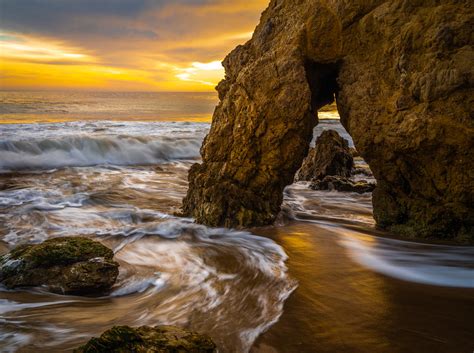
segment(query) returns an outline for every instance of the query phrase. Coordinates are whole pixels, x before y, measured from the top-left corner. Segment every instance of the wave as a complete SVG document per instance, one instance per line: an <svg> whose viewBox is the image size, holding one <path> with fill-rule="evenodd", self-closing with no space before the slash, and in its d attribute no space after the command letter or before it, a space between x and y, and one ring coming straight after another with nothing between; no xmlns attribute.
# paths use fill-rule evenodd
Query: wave
<svg viewBox="0 0 474 353"><path fill-rule="evenodd" d="M258 236L248 232L218 228L209 228L185 219L169 219L152 226L139 227L135 233L115 234L125 245L117 244L115 250L116 258L122 265L124 277L116 290L112 294L113 298L140 292L140 301L162 298L153 304L153 313L149 310L138 316L140 324L154 322L176 325L196 324L201 332L214 332L214 340L223 351L248 353L255 340L282 317L284 302L296 288L297 283L289 277L285 261L289 258L283 248L270 239ZM226 328L231 321L234 329L230 333ZM212 322L208 322L207 317L213 317ZM128 241L131 235L134 241Z"/></svg>
<svg viewBox="0 0 474 353"><path fill-rule="evenodd" d="M368 242L369 237L361 233L346 230L338 240L341 245L345 247L349 255L354 261L367 268L387 276L410 282L439 286L463 288L474 288L473 250L468 247L450 246L425 244L382 238L371 238Z"/></svg>
<svg viewBox="0 0 474 353"><path fill-rule="evenodd" d="M23 170L50 169L69 167L80 167L100 165L115 165L119 166L138 165L152 165L174 160L195 159L199 157L199 150L202 141L201 137L174 138L163 136L150 137L124 136L67 136L69 137L11 141L0 141L0 172L7 172Z"/></svg>
<svg viewBox="0 0 474 353"><path fill-rule="evenodd" d="M116 261L120 263L119 278L110 295L99 298L69 297L54 295L35 289L27 292L26 302L20 303L0 299L0 312L9 328L28 336L8 339L12 330L1 330L2 323L0 318L0 352L3 348L18 351L40 337L44 340L38 343L45 347L48 341L54 349L77 346L88 338L110 327L110 323L134 326L147 325L174 325L188 327L195 331L212 334L213 339L223 352L249 352L255 340L281 318L285 301L297 287L297 283L290 278L286 264L288 257L283 248L270 239L258 236L248 232L202 226L180 218L165 218L163 222L139 226L137 231L100 235L95 232L96 238L114 249ZM88 325L76 324L87 319ZM58 323L57 327L51 327L51 323Z"/></svg>

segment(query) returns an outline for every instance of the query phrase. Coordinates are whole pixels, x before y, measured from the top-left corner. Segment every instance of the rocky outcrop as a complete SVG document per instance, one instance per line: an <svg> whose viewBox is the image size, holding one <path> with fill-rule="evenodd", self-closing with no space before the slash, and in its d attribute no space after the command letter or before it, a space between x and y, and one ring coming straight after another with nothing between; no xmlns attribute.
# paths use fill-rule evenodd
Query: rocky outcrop
<svg viewBox="0 0 474 353"><path fill-rule="evenodd" d="M308 156L304 159L303 164L296 176L295 181L311 181L310 188L314 190L332 191L351 192L355 192L360 194L372 192L377 184L368 182L364 180L351 180L353 174L361 175L371 171L369 168L355 168L353 153L353 149L349 148L348 140L343 139L335 130L325 130L316 141L315 147L310 149Z"/></svg>
<svg viewBox="0 0 474 353"><path fill-rule="evenodd" d="M215 345L209 337L195 333L176 327L171 326L151 327L144 326L137 328L133 328L126 326L117 326L105 332L98 338L93 338L85 345L75 350L74 353L127 353L131 352L140 353L149 353L153 352L160 353L213 353L217 352Z"/></svg>
<svg viewBox="0 0 474 353"><path fill-rule="evenodd" d="M309 187L314 190L336 191L347 192L353 192L361 194L371 192L375 189L376 185L363 180L359 181L354 181L346 177L334 176L327 176L322 179L313 180Z"/></svg>
<svg viewBox="0 0 474 353"><path fill-rule="evenodd" d="M304 181L321 180L328 176L333 176L350 177L354 166L354 161L347 140L343 139L335 130L325 130L316 141L315 147L310 149L308 156L304 160L302 166L298 172L295 181Z"/></svg>
<svg viewBox="0 0 474 353"><path fill-rule="evenodd" d="M64 294L100 294L108 291L115 282L118 275L118 263L113 261L113 251L98 242L86 238L76 237L67 237L63 238L54 238L37 245L28 245L20 246L9 253L0 257L0 282L8 288L46 286L53 292Z"/></svg>
<svg viewBox="0 0 474 353"><path fill-rule="evenodd" d="M357 149L370 166L377 181L377 187L373 195L374 215L379 226L408 235L473 239L474 209L474 141L473 108L474 61L473 40L474 12L471 0L272 0L250 42L236 48L224 61L227 77L217 86L220 102L215 112L211 129L202 147L202 164L193 165L189 175L190 188L184 202L183 211L205 224L243 227L271 223L280 209L283 188L291 183L307 152L313 128L317 122L317 110L337 98L337 105L343 124L352 137Z"/></svg>

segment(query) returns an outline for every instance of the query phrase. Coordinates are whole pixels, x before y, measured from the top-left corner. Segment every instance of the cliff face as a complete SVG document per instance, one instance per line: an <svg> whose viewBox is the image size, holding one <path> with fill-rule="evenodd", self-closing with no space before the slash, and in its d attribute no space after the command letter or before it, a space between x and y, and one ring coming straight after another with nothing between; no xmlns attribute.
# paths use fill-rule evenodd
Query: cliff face
<svg viewBox="0 0 474 353"><path fill-rule="evenodd" d="M369 164L378 182L374 197L374 214L379 226L408 234L447 237L466 235L472 239L474 216L474 182L473 65L474 59L473 44L474 9L471 0L391 0L273 0L263 15L251 41L234 50L224 61L227 77L217 86L220 102L215 112L211 130L202 147L203 162L192 167L189 175L190 187L183 206L184 212L195 217L199 222L214 226L242 227L270 224L279 211L284 187L291 183L307 152L313 129L317 122L317 110L332 101L335 94L342 122L353 138L357 149Z"/></svg>

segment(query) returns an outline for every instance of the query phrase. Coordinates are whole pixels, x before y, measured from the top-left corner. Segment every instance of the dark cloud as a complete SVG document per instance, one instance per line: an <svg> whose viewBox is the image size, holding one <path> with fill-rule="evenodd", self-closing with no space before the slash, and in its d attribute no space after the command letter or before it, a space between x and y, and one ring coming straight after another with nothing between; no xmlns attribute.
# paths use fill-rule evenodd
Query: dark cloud
<svg viewBox="0 0 474 353"><path fill-rule="evenodd" d="M46 35L79 35L86 36L90 35L119 36L127 35L148 38L156 37L156 33L148 30L140 31L133 28L141 16L151 12L158 12L164 7L171 4L190 5L202 5L211 2L203 0L81 0L0 0L0 22L2 28L22 33L40 33ZM100 23L105 20L106 26Z"/></svg>

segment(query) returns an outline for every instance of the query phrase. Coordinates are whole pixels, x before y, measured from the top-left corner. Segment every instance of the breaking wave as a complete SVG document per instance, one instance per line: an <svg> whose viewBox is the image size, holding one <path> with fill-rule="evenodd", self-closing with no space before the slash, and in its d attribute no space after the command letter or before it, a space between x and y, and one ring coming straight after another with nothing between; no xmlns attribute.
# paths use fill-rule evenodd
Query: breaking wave
<svg viewBox="0 0 474 353"><path fill-rule="evenodd" d="M8 172L22 170L49 169L68 167L80 167L100 165L115 165L119 166L136 165L152 165L174 160L194 159L199 157L199 149L202 141L201 137L172 138L165 136L156 136L151 138L132 136L67 136L69 137L38 139L36 140L0 141L0 172Z"/></svg>

